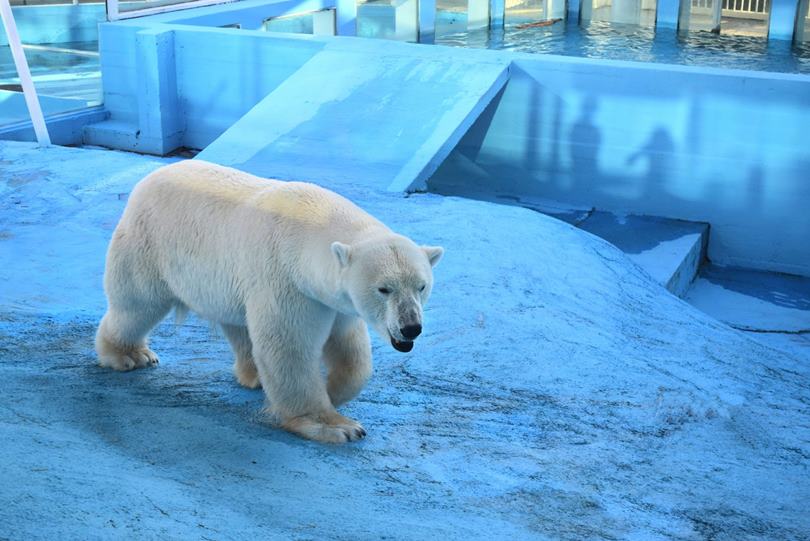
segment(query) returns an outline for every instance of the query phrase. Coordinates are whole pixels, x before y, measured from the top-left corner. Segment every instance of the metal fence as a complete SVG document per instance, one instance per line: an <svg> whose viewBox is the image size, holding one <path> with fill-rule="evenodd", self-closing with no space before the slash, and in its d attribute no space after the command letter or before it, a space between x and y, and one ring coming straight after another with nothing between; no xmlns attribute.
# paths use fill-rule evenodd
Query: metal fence
<svg viewBox="0 0 810 541"><path fill-rule="evenodd" d="M723 0L722 9L726 11L748 13L766 14L768 11L769 0Z"/></svg>
<svg viewBox="0 0 810 541"><path fill-rule="evenodd" d="M747 18L762 19L766 18L770 7L770 0L722 0L722 15L727 16ZM691 0L693 11L711 12L714 0Z"/></svg>

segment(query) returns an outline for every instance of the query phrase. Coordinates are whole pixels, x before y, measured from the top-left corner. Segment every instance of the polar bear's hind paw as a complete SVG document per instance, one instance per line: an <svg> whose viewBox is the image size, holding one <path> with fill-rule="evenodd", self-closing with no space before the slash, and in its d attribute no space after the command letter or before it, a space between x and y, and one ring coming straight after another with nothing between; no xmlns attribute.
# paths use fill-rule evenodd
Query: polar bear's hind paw
<svg viewBox="0 0 810 541"><path fill-rule="evenodd" d="M327 443L342 443L359 440L366 436L366 430L357 422L334 412L334 414L322 416L303 416L294 418L284 423L283 428L304 438Z"/></svg>
<svg viewBox="0 0 810 541"><path fill-rule="evenodd" d="M100 366L111 368L118 371L129 371L139 368L155 366L159 363L159 358L153 351L146 347L138 347L126 352L112 351L105 352L100 358L99 362Z"/></svg>

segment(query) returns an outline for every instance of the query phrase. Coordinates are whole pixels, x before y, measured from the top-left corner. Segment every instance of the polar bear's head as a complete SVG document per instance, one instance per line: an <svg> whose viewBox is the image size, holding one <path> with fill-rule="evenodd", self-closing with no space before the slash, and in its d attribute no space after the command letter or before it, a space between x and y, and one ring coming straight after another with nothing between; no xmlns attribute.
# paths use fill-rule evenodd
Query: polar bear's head
<svg viewBox="0 0 810 541"><path fill-rule="evenodd" d="M442 247L418 246L407 237L392 234L364 240L351 245L335 242L330 246L341 270L342 288L350 299L355 311L373 328L398 351L407 352L413 348L413 342L422 330L423 305L427 302L433 283L432 267L441 259L444 251Z"/></svg>

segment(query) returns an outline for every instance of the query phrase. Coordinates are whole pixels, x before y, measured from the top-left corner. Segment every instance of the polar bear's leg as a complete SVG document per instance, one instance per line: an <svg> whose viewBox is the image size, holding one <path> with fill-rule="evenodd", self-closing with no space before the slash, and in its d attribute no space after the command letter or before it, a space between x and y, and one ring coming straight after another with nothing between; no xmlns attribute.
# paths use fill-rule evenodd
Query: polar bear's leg
<svg viewBox="0 0 810 541"><path fill-rule="evenodd" d="M357 396L370 377L372 369L370 340L366 323L360 318L338 315L329 338L325 344L323 353L328 370L327 388L332 404L336 407L349 401Z"/></svg>
<svg viewBox="0 0 810 541"><path fill-rule="evenodd" d="M96 348L100 365L122 371L158 364L158 356L148 348L146 337L149 332L171 309L172 303L167 300L152 302L146 301L135 303L130 300L129 304L121 304L111 301L107 312L102 319L96 337Z"/></svg>
<svg viewBox="0 0 810 541"><path fill-rule="evenodd" d="M247 388L255 389L261 386L256 366L253 359L252 350L252 344L246 327L222 324L221 327L233 350L235 357L235 361L233 367L234 373L241 385Z"/></svg>
<svg viewBox="0 0 810 541"><path fill-rule="evenodd" d="M359 423L341 415L334 409L326 389L326 384L320 370L323 348L334 322L334 312L324 306L301 295L288 293L288 297L282 300L268 300L249 305L247 309L248 328L253 347L253 354L260 381L268 397L271 411L285 429L306 438L326 442L339 443L361 439L366 433Z"/></svg>
<svg viewBox="0 0 810 541"><path fill-rule="evenodd" d="M142 255L137 244L129 245L137 235L129 235L119 227L114 234L108 254L105 276L105 289L108 301L108 309L101 321L96 336L96 349L101 366L123 371L158 364L158 356L147 346L147 336L151 329L160 322L174 305L175 301L168 287Z"/></svg>

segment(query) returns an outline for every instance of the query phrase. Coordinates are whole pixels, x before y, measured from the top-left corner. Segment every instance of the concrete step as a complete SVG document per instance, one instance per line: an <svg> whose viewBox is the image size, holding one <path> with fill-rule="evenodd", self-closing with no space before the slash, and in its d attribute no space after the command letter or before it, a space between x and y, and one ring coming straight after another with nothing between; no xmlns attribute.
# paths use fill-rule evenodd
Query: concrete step
<svg viewBox="0 0 810 541"><path fill-rule="evenodd" d="M354 40L339 40L327 45L202 152L197 158L237 168L265 177L326 183L340 182L398 191L424 189L427 179L450 153L462 136L506 83L510 64L496 55L486 59L466 60L451 49L436 54L435 48L381 40L375 50L357 46Z"/></svg>
<svg viewBox="0 0 810 541"><path fill-rule="evenodd" d="M626 253L628 257L645 270L653 278L677 296L681 297L685 295L706 257L709 229L708 224L650 216L636 215L620 215L607 212L595 211L576 225L577 226L612 243Z"/></svg>
<svg viewBox="0 0 810 541"><path fill-rule="evenodd" d="M757 339L779 349L788 350L810 360L810 278L792 275L733 267L726 267L710 264L703 267L685 297L686 301L715 318L737 329L748 332Z"/></svg>

